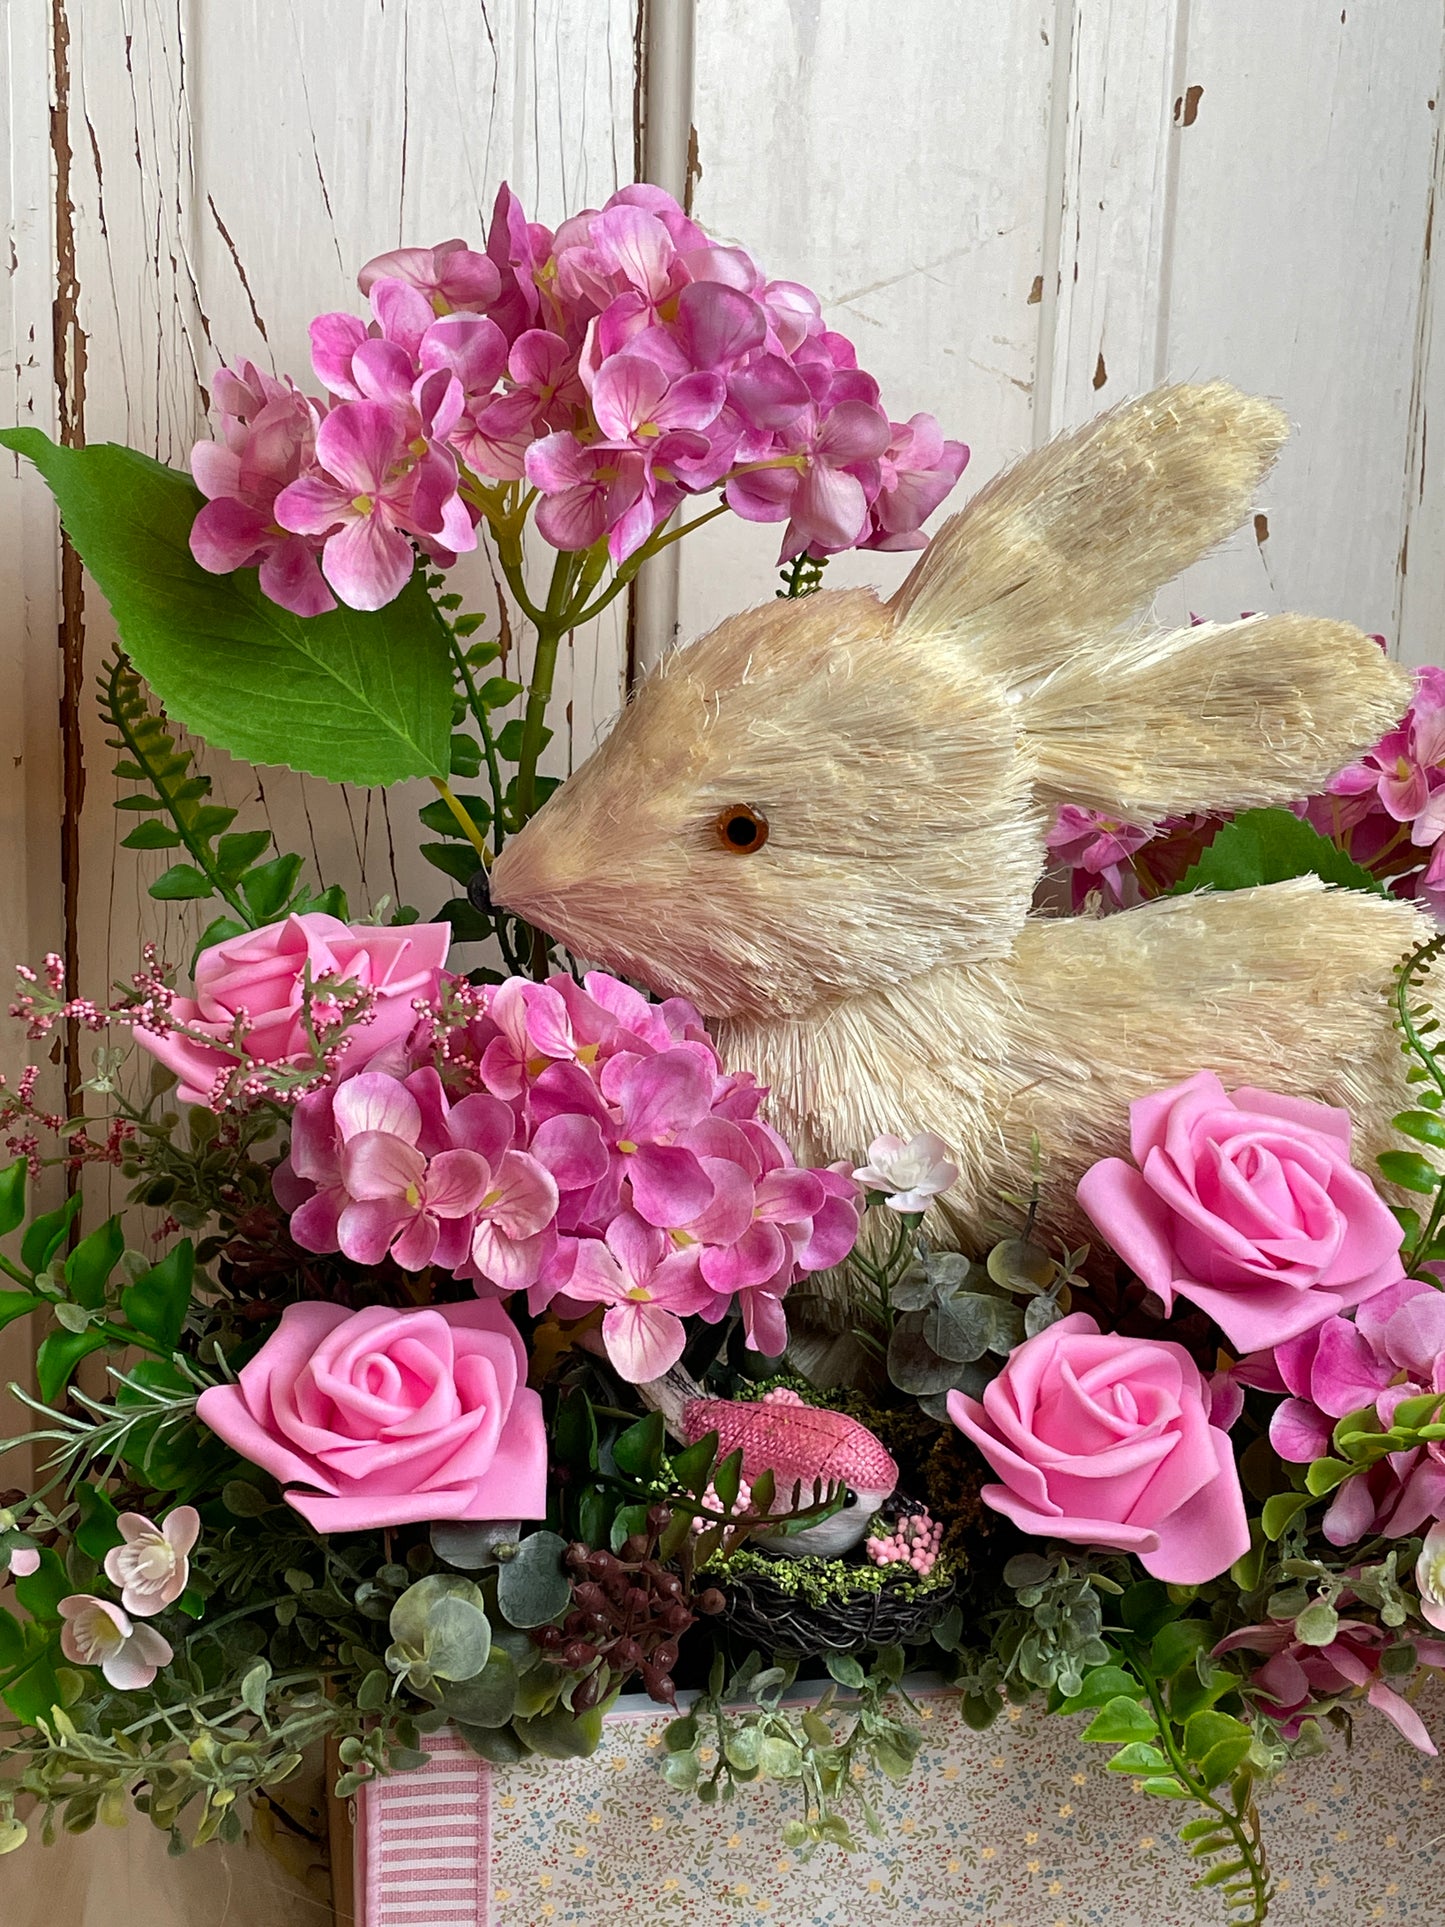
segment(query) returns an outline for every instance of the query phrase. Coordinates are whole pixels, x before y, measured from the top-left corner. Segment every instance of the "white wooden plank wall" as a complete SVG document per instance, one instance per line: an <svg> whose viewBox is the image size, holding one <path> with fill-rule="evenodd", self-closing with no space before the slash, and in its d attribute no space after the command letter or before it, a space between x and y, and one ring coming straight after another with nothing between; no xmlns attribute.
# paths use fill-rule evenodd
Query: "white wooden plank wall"
<svg viewBox="0 0 1445 1927"><path fill-rule="evenodd" d="M745 0L0 0L1 175L9 239L0 315L3 418L128 441L178 464L201 429L210 370L237 353L304 376L308 317L355 301L355 268L385 246L482 233L497 183L508 177L535 216L552 222L632 179L645 146L655 175L681 177L691 122L698 217L779 275L810 282L879 380L895 418L928 407L974 450L961 495L1034 442L1160 380L1222 375L1280 398L1299 426L1253 526L1161 602L1169 616L1301 606L1378 628L1408 661L1445 660L1445 299L1430 242L1440 176L1445 0ZM129 856L88 688L113 635L99 595L63 598L53 520L43 489L6 463L0 485L0 963L69 947L91 991L129 969L140 934L183 955L196 911L154 906L143 888L161 859ZM361 908L390 893L434 909L447 885L413 858L415 794L341 796L279 771L256 778L211 760L228 800L263 807L283 846L307 849ZM677 574L638 631L689 635L773 589L778 530L723 520L681 547ZM621 698L628 649L621 608L571 649L554 767L585 755ZM67 787L60 732L62 651L85 682ZM897 582L907 558L844 557L829 580ZM484 557L462 582L476 608L495 605ZM7 1036L0 1064L13 1070L24 1049Z"/></svg>

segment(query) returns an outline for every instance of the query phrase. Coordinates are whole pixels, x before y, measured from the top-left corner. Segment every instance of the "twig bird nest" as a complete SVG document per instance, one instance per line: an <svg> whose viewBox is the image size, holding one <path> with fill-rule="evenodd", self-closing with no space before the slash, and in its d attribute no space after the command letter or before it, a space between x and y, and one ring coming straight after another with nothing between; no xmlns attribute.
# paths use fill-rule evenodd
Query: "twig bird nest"
<svg viewBox="0 0 1445 1927"><path fill-rule="evenodd" d="M740 1643L754 1645L764 1651L799 1658L830 1653L851 1653L892 1644L920 1645L946 1614L959 1592L960 1571L946 1554L926 1577L906 1568L777 1556L750 1547L713 1574L727 1602L720 1620Z"/></svg>

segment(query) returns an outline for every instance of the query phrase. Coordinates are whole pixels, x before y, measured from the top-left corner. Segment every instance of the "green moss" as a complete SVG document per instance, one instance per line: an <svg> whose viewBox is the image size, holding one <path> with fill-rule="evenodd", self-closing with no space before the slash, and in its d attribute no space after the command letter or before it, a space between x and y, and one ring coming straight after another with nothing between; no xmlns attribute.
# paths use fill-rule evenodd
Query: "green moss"
<svg viewBox="0 0 1445 1927"><path fill-rule="evenodd" d="M839 1560L775 1557L745 1546L729 1560L713 1560L707 1570L729 1578L763 1577L779 1590L815 1608L841 1607L862 1595L881 1593L886 1589L901 1602L926 1597L952 1582L957 1570L956 1563L946 1556L940 1558L926 1579L913 1574L903 1580L899 1566L882 1567Z"/></svg>

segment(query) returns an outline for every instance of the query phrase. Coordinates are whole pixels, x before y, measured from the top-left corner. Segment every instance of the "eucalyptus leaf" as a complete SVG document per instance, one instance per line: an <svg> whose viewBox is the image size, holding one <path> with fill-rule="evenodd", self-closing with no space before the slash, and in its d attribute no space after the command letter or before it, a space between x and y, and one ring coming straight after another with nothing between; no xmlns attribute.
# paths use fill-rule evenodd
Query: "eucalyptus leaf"
<svg viewBox="0 0 1445 1927"><path fill-rule="evenodd" d="M548 1624L568 1607L572 1591L562 1562L567 1542L551 1531L538 1531L522 1539L514 1557L500 1567L497 1582L498 1605L503 1615L514 1627L529 1628Z"/></svg>
<svg viewBox="0 0 1445 1927"><path fill-rule="evenodd" d="M465 1570L482 1570L499 1565L499 1550L507 1551L516 1546L521 1538L520 1521L436 1521L430 1527L430 1542L437 1555L451 1566Z"/></svg>

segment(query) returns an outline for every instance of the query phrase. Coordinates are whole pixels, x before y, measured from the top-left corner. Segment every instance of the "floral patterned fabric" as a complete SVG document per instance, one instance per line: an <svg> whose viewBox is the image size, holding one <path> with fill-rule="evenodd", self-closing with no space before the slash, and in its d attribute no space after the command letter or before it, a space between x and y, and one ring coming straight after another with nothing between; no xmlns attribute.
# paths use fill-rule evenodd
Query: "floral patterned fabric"
<svg viewBox="0 0 1445 1927"><path fill-rule="evenodd" d="M489 1771L446 1735L433 1742L435 1764L365 1795L361 1822L363 1927L692 1927L888 1927L894 1922L936 1927L1205 1927L1215 1918L1211 1900L1189 1891L1190 1862L1168 1828L1180 1810L1132 1792L1128 1781L1103 1770L1109 1749L1081 1744L1076 1724L1025 1711L978 1735L964 1726L947 1696L924 1697L926 1745L908 1784L871 1786L887 1837L853 1857L825 1849L806 1865L778 1843L791 1796L761 1784L728 1807L709 1810L668 1786L658 1769L665 1712L621 1709L609 1718L600 1752L590 1760ZM1438 1923L1445 1852L1445 1764L1422 1757L1366 1709L1353 1747L1295 1766L1267 1795L1265 1822L1278 1889L1273 1927L1365 1927L1365 1923Z"/></svg>

